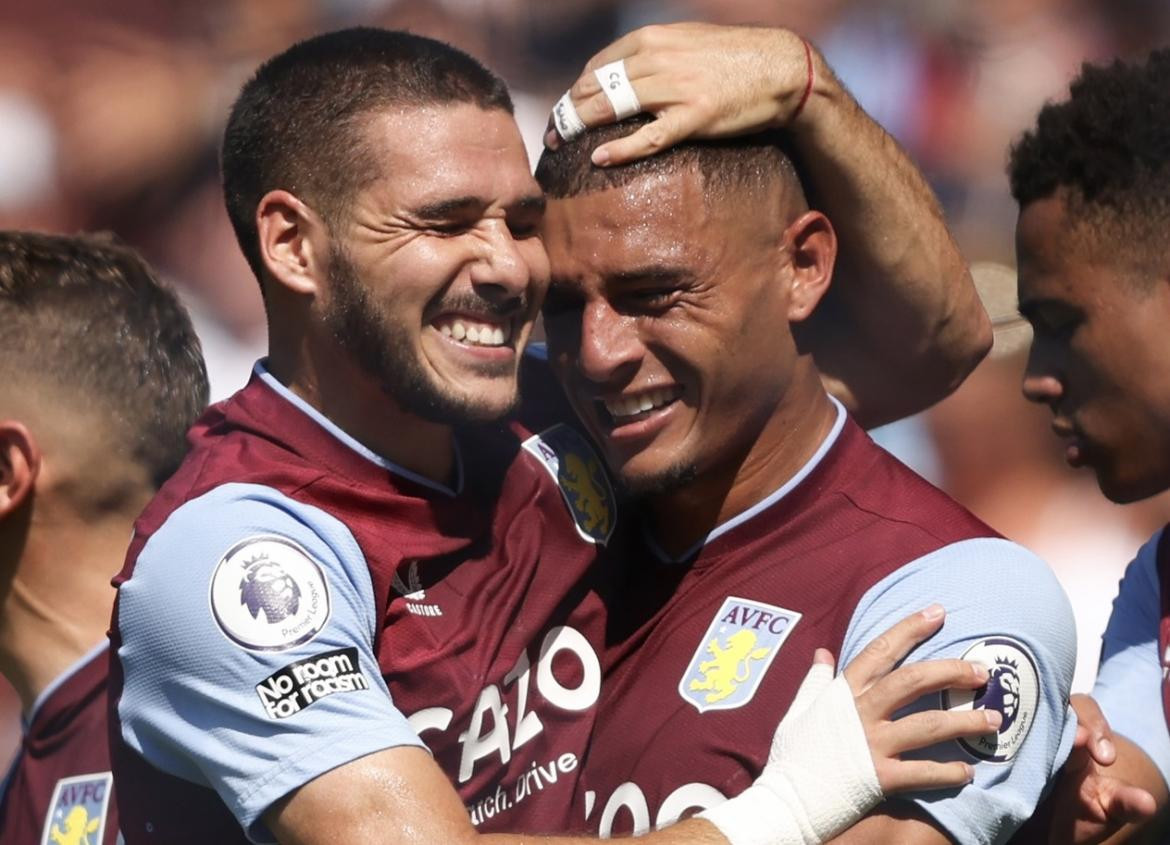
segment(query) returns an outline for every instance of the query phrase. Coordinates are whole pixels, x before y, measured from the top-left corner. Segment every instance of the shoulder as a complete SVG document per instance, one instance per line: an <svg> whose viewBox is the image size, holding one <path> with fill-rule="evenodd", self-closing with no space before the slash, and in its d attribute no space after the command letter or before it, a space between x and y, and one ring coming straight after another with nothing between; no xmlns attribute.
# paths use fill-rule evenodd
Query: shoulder
<svg viewBox="0 0 1170 845"><path fill-rule="evenodd" d="M1048 614L1063 622L1071 622L1071 606L1055 575L1045 561L1023 547L1002 537L970 537L946 544L907 563L874 585L859 604L882 602L888 596L918 595L944 604L949 612L976 609L990 618L1018 618L1021 623L1033 625L1043 619L1038 613Z"/></svg>
<svg viewBox="0 0 1170 845"><path fill-rule="evenodd" d="M848 467L841 474L840 490L856 508L903 530L917 530L935 538L940 545L976 537L999 537L997 533L948 495L912 470L872 440L867 434L854 424L847 426L843 434L843 452L849 456Z"/></svg>
<svg viewBox="0 0 1170 845"><path fill-rule="evenodd" d="M1028 550L1003 538L985 537L952 542L905 565L874 584L857 605L850 626L850 645L860 647L911 609L937 602L947 611L947 622L932 643L922 647L925 656L955 657L967 654L981 643L1002 641L1014 643L1047 673L1060 688L1069 688L1076 652L1075 624L1069 600L1048 565Z"/></svg>
<svg viewBox="0 0 1170 845"><path fill-rule="evenodd" d="M195 638L221 635L243 647L282 648L316 635L340 606L351 608L364 625L372 625L372 581L365 557L352 533L336 516L264 485L233 482L219 485L173 509L154 533L134 539L127 579L119 587L117 623L125 642L173 642L182 630Z"/></svg>

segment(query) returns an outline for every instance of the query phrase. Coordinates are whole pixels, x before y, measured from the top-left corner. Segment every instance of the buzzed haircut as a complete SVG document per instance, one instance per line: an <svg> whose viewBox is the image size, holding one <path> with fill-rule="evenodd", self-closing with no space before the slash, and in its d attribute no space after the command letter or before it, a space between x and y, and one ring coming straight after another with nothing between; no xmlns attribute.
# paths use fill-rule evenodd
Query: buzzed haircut
<svg viewBox="0 0 1170 845"><path fill-rule="evenodd" d="M1107 66L1083 65L1081 74L1071 83L1069 99L1043 106L1035 127L1022 136L1010 152L1009 173L1012 195L1022 207L1060 192L1072 221L1108 230L1111 235L1128 235L1129 247L1165 253L1165 233L1170 222L1170 48L1152 53L1144 63L1128 63L1118 60Z"/></svg>
<svg viewBox="0 0 1170 845"><path fill-rule="evenodd" d="M617 123L588 129L582 136L560 146L556 151L545 149L536 168L536 179L549 197L555 199L570 197L623 186L649 175L674 173L697 167L709 195L725 196L770 185L782 178L786 196L796 198L801 206L805 204L804 190L785 137L782 133L773 131L725 139L686 141L657 154L621 166L597 167L591 161L591 153L601 144L630 134L654 119L646 115L638 115Z"/></svg>
<svg viewBox="0 0 1170 845"><path fill-rule="evenodd" d="M59 413L97 414L109 420L108 435L119 438L116 444L95 443L95 448L123 450L159 485L178 467L186 452L186 432L208 403L208 380L200 346L189 317L175 293L162 283L139 254L107 234L66 236L0 230L0 383L27 385L36 390L53 390L77 403Z"/></svg>
<svg viewBox="0 0 1170 845"><path fill-rule="evenodd" d="M355 190L382 175L363 134L370 113L393 106L419 107L468 103L486 110L498 109L513 113L513 105L504 82L471 56L442 42L403 32L357 27L320 35L300 42L265 62L244 86L229 115L221 153L226 208L242 250L258 280L263 278L255 215L260 199L271 190L286 189L318 212L331 227L337 223Z"/></svg>

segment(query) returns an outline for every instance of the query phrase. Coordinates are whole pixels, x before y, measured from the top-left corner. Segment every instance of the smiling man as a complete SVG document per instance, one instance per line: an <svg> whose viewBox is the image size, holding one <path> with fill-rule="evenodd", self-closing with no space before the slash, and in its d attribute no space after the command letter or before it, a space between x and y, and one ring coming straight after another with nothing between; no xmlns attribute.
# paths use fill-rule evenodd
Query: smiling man
<svg viewBox="0 0 1170 845"><path fill-rule="evenodd" d="M1072 466L1092 468L1103 493L1117 503L1133 502L1170 489L1170 240L1170 137L1165 128L1170 109L1170 52L1162 49L1141 63L1086 67L1071 85L1069 100L1048 105L1012 151L1009 169L1013 195L1021 207L1016 232L1020 310L1033 326L1034 337L1023 385L1026 398L1052 408L1054 433L1066 441L1065 456ZM1078 760L1077 775L1100 773L1144 787L1162 808L1167 804L1170 773L1170 690L1166 672L1170 627L1170 532L1163 528L1141 549L1125 574L1105 633L1094 697L1118 735L1116 763L1106 769L1086 759ZM1062 841L1098 841L1121 826L1102 815L1099 822L1056 837Z"/></svg>
<svg viewBox="0 0 1170 845"><path fill-rule="evenodd" d="M223 149L224 195L242 248L261 284L269 320L270 353L243 390L208 413L192 432L193 453L139 520L120 583L113 638L114 759L126 842L350 841L472 843L482 831L573 828L573 794L598 707L608 571L603 545L617 546L614 493L586 438L563 424L536 435L500 418L516 405L520 355L548 283L547 256L537 235L545 202L529 168L504 84L471 58L443 44L403 33L356 29L310 38L265 63L245 86L228 121ZM941 623L935 614L917 617L852 666L808 707L812 721L833 712L832 730L813 744L800 715L777 738L805 737L768 770L774 782L740 801L744 818L767 820L767 843L810 840L782 838L783 808L805 804L800 760L814 773L818 840L854 819L884 789L954 785L970 776L963 763L900 761L898 753L934 738L988 727L981 713L890 725L889 714L908 690L979 686L987 672L946 660L925 673L888 673L906 641L921 639ZM651 836L661 843L725 842L711 822L689 821ZM976 355L983 323L975 310L957 321L973 328ZM946 230L934 221L931 239L950 260Z"/></svg>
<svg viewBox="0 0 1170 845"><path fill-rule="evenodd" d="M973 706L1002 714L1001 725L979 738L929 748L930 757L972 763L975 783L887 804L842 837L856 842L1002 842L1029 816L1072 743L1074 727L1067 704L1076 650L1068 602L1045 563L1003 539L876 446L828 393L811 350L809 324L828 293L838 242L830 216L810 207L803 176L828 206L855 209L841 218L852 248L888 249L889 232L900 230L901 197L918 190L918 176L876 126L864 117L824 65L818 63L807 108L785 136L771 131L739 138L689 142L629 165L597 169L598 150L654 124L649 117L595 129L543 155L536 174L550 201L543 230L552 276L545 308L551 362L575 409L625 492L641 500L643 546L612 604L600 710L578 804L594 833L638 832L676 816L681 808L708 807L707 817L734 833L737 814L719 802L746 789L766 763L759 741L770 733L770 712L791 702L811 650L822 642L846 657L923 595L937 597L948 609L947 624L913 659L964 656L988 664L993 679ZM836 109L839 134L822 141L809 176L798 172L786 150L810 132L804 123ZM886 149L885 167L841 181L833 156L861 149ZM630 73L643 106L656 97L653 79ZM909 702L912 710L935 708L938 696ZM973 697L943 695L944 704L971 706ZM833 197L822 186L835 182L842 192ZM910 250L907 268L922 254Z"/></svg>

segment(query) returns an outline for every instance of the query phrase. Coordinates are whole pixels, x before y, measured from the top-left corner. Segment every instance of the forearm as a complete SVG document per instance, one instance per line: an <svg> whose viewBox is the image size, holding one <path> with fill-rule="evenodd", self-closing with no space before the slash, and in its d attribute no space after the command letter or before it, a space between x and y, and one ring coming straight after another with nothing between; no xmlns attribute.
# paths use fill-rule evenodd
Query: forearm
<svg viewBox="0 0 1170 845"><path fill-rule="evenodd" d="M842 834L832 840L832 845L880 845L885 842L894 845L946 845L952 840L930 821L927 815L914 805L903 802L892 802L886 804Z"/></svg>
<svg viewBox="0 0 1170 845"><path fill-rule="evenodd" d="M637 838L638 842L647 845L727 845L727 841L712 824L702 819L690 819L678 823L662 830L649 833ZM491 834L478 837L475 841L481 845L555 845L595 845L599 840L590 837L560 836L527 836L516 834Z"/></svg>
<svg viewBox="0 0 1170 845"><path fill-rule="evenodd" d="M991 325L979 302L965 262L947 228L939 204L922 175L890 135L865 114L814 49L814 87L804 107L789 127L812 202L832 219L840 247L829 312L845 324L836 331L814 331L809 339L820 367L830 381L841 386L846 406L862 412L864 424L874 425L920 410L951 392L991 347Z"/></svg>
<svg viewBox="0 0 1170 845"><path fill-rule="evenodd" d="M1154 796L1159 812L1153 823L1127 824L1106 840L1107 845L1117 845L1124 842L1144 842L1143 832L1158 826L1159 819L1165 824L1165 817L1170 795L1166 784L1154 763L1136 744L1121 736L1114 736L1117 753L1116 761L1106 769L1109 775L1127 783L1145 789Z"/></svg>

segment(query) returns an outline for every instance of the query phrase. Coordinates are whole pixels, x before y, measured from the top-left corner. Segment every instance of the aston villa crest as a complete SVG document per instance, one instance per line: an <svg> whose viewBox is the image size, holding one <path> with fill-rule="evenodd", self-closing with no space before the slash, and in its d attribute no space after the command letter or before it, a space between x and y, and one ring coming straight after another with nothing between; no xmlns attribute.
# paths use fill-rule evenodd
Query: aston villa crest
<svg viewBox="0 0 1170 845"><path fill-rule="evenodd" d="M800 613L760 602L729 596L715 615L702 638L679 684L679 694L700 711L740 708L751 700L785 640L801 617Z"/></svg>
<svg viewBox="0 0 1170 845"><path fill-rule="evenodd" d="M599 457L582 435L570 426L560 424L532 437L523 443L524 449L536 457L556 481L567 505L579 535L588 542L604 545L608 542L614 529L617 505L614 492Z"/></svg>
<svg viewBox="0 0 1170 845"><path fill-rule="evenodd" d="M70 777L59 779L54 789L42 835L41 845L96 845L103 841L111 793L112 777L110 771Z"/></svg>

